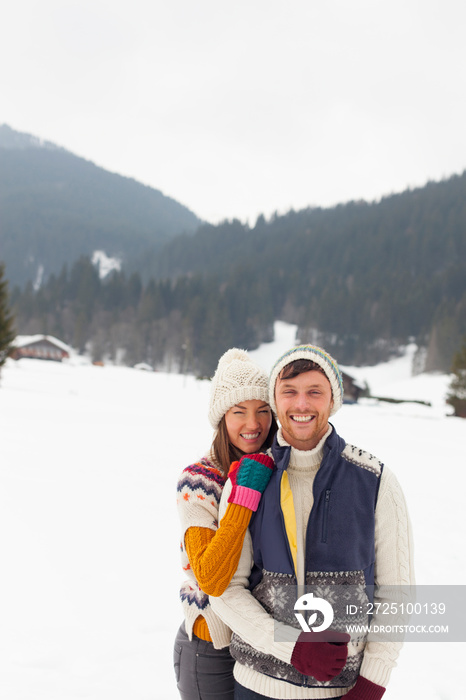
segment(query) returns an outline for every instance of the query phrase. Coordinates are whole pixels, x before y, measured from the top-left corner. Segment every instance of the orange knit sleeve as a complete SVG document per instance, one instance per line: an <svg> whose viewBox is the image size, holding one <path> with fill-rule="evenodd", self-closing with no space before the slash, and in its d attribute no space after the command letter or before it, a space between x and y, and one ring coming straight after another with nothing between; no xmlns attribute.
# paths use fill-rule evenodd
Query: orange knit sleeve
<svg viewBox="0 0 466 700"><path fill-rule="evenodd" d="M242 549L245 534L252 514L251 510L243 506L230 503L216 531L203 527L189 527L185 534L185 546L190 564L200 588L208 595L216 597L221 596L228 586L237 568Z"/></svg>

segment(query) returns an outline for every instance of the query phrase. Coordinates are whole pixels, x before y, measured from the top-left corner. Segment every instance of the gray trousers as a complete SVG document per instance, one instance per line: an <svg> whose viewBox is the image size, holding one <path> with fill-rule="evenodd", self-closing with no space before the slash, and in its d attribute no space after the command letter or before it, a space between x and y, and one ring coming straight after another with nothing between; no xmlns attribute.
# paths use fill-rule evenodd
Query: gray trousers
<svg viewBox="0 0 466 700"><path fill-rule="evenodd" d="M234 661L230 655L228 649L215 649L212 643L200 639L194 635L192 641L188 640L184 622L179 629L175 640L174 651L174 666L177 685L182 700L234 700L234 682L233 673Z"/></svg>

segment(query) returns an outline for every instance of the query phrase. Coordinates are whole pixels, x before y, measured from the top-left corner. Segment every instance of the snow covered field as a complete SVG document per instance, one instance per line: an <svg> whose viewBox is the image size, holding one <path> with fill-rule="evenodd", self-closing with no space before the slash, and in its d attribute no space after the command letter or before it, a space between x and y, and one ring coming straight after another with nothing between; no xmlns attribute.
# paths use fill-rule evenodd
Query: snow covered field
<svg viewBox="0 0 466 700"><path fill-rule="evenodd" d="M212 436L207 418L208 382L180 376L145 372L119 367L96 367L75 361L65 364L23 360L9 361L1 376L0 411L2 458L0 473L0 601L0 699L7 700L168 700L178 698L172 667L172 642L181 619L178 595L180 572L175 487L179 471L204 453ZM466 421L448 416L444 398L449 377L434 375L410 376L412 348L404 358L371 369L351 368L352 375L368 381L373 394L432 401L431 408L415 403L393 404L364 399L358 405L345 405L332 421L342 436L377 455L396 472L407 498L415 536L417 582L424 584L466 584L463 508L466 483ZM461 700L466 697L461 672L466 644L407 642L385 697L389 700ZM253 353L266 370L294 341L293 328L278 324L279 340Z"/></svg>

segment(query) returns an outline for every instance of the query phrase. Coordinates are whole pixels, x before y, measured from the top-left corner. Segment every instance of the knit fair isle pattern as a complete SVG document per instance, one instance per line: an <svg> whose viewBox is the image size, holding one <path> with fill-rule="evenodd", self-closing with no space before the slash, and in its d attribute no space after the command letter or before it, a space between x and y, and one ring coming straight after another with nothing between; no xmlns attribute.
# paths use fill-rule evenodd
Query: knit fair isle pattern
<svg viewBox="0 0 466 700"><path fill-rule="evenodd" d="M384 465L372 454L353 445L347 443L342 453L343 458L352 463L375 474L380 479Z"/></svg>
<svg viewBox="0 0 466 700"><path fill-rule="evenodd" d="M385 467L382 473L376 515L375 538L380 548L376 561L376 579L379 586L414 586L413 553L412 535L404 495L393 473ZM263 651L289 664L290 659L282 645L274 641L274 626L267 627L268 620L264 619L265 609L247 603L236 585L228 588L229 595L217 601L222 603L222 611L235 610L237 632L242 639L246 639L254 649L264 642L264 628L269 630L270 646ZM334 697L335 691L331 689L319 688L305 689L287 683L284 690L280 682L254 670L250 665L237 665L236 676L238 683L266 696L302 700L320 699ZM389 681L391 671L395 665L402 643L370 642L366 645L360 672L361 676L382 687L386 687ZM244 556L244 566L240 563L236 576L239 580L249 574L248 556ZM355 460L365 455L364 451L354 448L354 455ZM252 556L251 542L247 540L248 554ZM315 575L321 572L311 572Z"/></svg>
<svg viewBox="0 0 466 700"><path fill-rule="evenodd" d="M218 504L220 500L222 490L226 479L216 467L205 458L202 458L199 462L189 466L183 471L177 485L177 503L179 504L181 498L188 505L188 511L191 506L195 508L199 503L211 505L215 514L214 520L211 522L211 526L217 527L217 520Z"/></svg>
<svg viewBox="0 0 466 700"><path fill-rule="evenodd" d="M218 508L225 478L209 459L204 458L197 463L189 466L182 473L177 484L177 499L178 511L181 523L181 542L180 546L182 566L187 577L180 590L180 597L184 613L187 634L191 638L195 623L202 615L207 625L209 634L206 634L204 625L202 638L209 638L217 649L229 645L231 634L229 628L216 616L211 607L208 595L201 589L191 566L185 544L187 531L190 530L191 560L201 559L206 548L218 531ZM208 579L210 568L206 557L204 563ZM200 633L199 623L196 624L196 635Z"/></svg>

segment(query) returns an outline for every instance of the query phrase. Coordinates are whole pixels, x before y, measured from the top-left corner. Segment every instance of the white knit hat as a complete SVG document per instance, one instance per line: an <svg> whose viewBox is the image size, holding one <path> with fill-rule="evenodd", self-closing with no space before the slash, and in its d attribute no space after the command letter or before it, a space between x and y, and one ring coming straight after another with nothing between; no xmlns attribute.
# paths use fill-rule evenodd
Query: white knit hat
<svg viewBox="0 0 466 700"><path fill-rule="evenodd" d="M233 347L225 353L220 359L215 373L212 379L210 405L208 416L213 428L217 428L224 414L233 406L243 401L252 400L261 400L268 404L268 378L266 373L250 360L247 351Z"/></svg>
<svg viewBox="0 0 466 700"><path fill-rule="evenodd" d="M334 404L329 415L335 414L342 405L343 399L343 382L341 373L337 363L329 354L320 347L309 345L301 345L293 348L282 355L277 361L271 371L269 383L269 403L275 413L277 413L275 401L275 387L277 379L281 371L288 365L296 360L303 359L309 360L317 364L321 367L329 381L331 386Z"/></svg>

